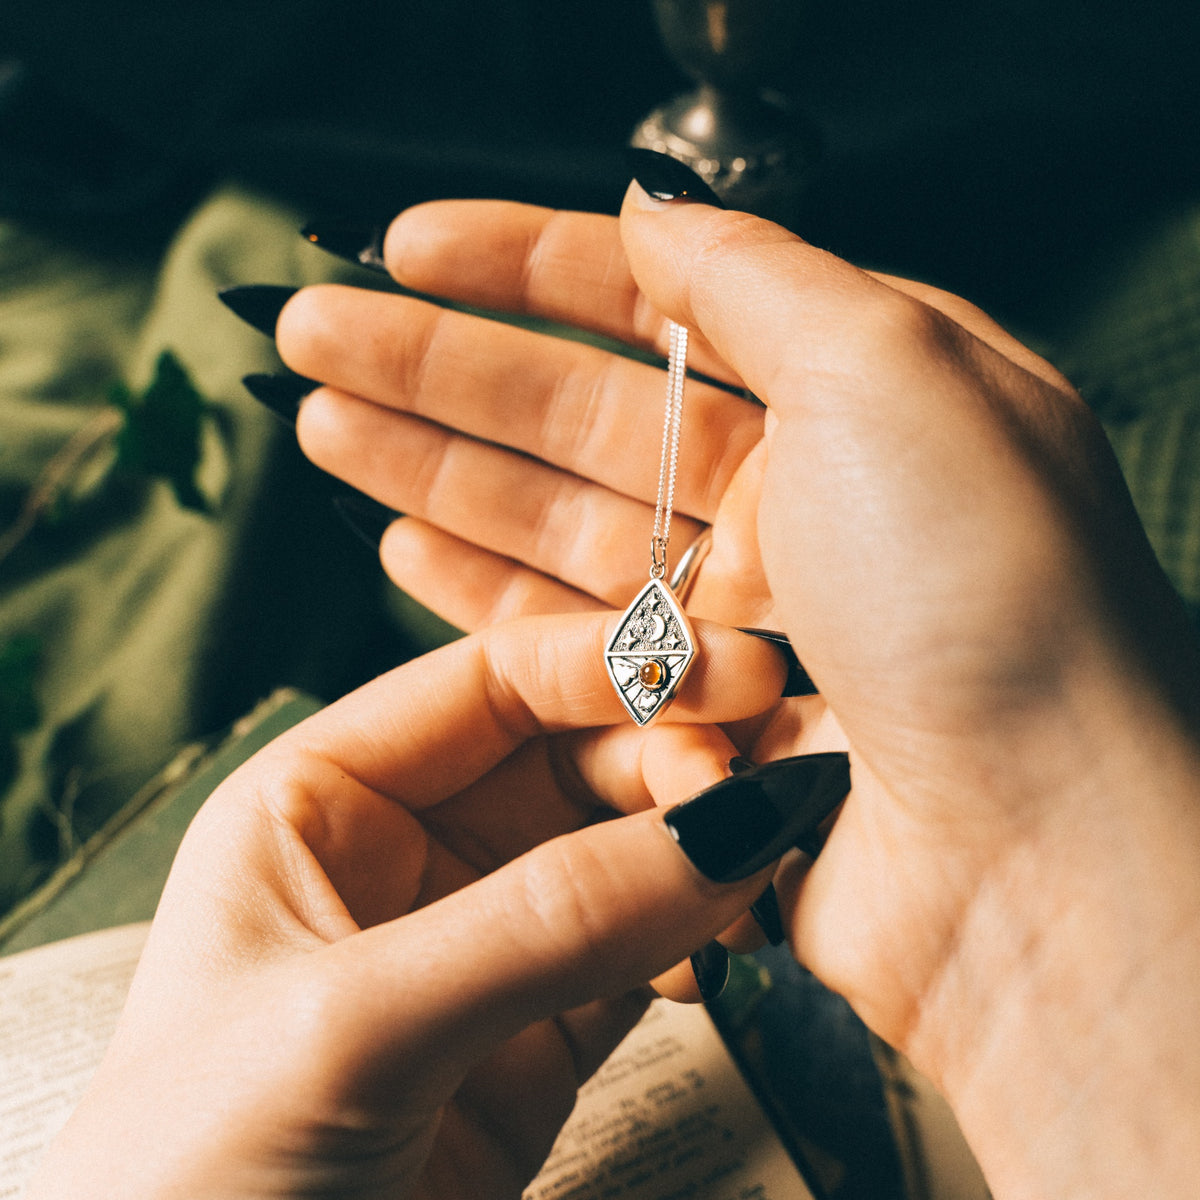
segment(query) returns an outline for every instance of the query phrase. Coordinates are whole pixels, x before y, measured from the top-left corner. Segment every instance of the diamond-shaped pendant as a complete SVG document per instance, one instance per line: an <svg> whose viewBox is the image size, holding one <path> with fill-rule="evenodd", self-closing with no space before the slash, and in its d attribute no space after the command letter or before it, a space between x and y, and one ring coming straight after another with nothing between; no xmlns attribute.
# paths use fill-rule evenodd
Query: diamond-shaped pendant
<svg viewBox="0 0 1200 1200"><path fill-rule="evenodd" d="M695 656L695 641L689 622L670 589L660 579L652 578L627 609L604 653L607 671L630 716L640 725L646 725L668 706Z"/></svg>

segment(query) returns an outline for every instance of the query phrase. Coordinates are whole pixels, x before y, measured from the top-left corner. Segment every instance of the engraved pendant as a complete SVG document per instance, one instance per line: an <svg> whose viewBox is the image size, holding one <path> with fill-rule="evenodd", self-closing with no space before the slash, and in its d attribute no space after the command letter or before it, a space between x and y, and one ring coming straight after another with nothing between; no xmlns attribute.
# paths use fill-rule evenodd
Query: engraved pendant
<svg viewBox="0 0 1200 1200"><path fill-rule="evenodd" d="M627 609L604 653L607 671L627 711L637 724L644 726L668 706L695 656L695 641L689 622L669 587L657 578L652 578Z"/></svg>

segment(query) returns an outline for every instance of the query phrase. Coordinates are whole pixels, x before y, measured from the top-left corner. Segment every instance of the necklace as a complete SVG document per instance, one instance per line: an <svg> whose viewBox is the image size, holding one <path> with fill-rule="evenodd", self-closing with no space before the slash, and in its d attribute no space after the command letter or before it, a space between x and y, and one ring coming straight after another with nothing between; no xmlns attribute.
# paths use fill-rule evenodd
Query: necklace
<svg viewBox="0 0 1200 1200"><path fill-rule="evenodd" d="M646 725L669 705L696 655L694 635L681 605L666 582L667 556L679 452L688 341L688 330L671 322L667 386L657 499L651 543L650 579L625 612L604 653L607 672L628 713L638 725Z"/></svg>

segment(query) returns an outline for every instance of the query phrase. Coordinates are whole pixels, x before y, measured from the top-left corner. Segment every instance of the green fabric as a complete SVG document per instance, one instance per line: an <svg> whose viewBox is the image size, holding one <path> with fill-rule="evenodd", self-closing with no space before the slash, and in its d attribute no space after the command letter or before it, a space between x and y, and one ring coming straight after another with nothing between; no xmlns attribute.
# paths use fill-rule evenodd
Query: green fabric
<svg viewBox="0 0 1200 1200"><path fill-rule="evenodd" d="M1077 314L1061 337L1056 361L1102 418L1155 551L1195 618L1200 616L1200 207L1172 214L1105 256L1106 265L1078 287L1082 295Z"/></svg>
<svg viewBox="0 0 1200 1200"><path fill-rule="evenodd" d="M219 497L212 517L182 509L166 483L102 477L110 438L71 474L73 495L57 520L44 520L0 565L0 641L31 635L41 644L35 687L41 718L37 728L20 739L18 773L0 806L0 912L96 829L189 740L224 727L277 685L291 684L328 696L406 653L387 618L379 566L332 513L326 480L303 461L288 430L244 392L239 378L250 371L279 369L273 346L218 303L216 289L241 282L307 283L351 272L298 236L299 217L246 194L226 190L205 203L177 236L159 270L149 269L136 258L66 247L28 230L0 225L0 530L12 525L28 490L76 435L112 419L107 390L116 379L144 388L160 352L171 349L212 406L204 457L205 483Z"/></svg>
<svg viewBox="0 0 1200 1200"><path fill-rule="evenodd" d="M143 805L116 829L106 828L0 924L0 956L67 937L152 918L182 836L195 813L220 782L261 747L322 707L315 699L290 691L278 692L237 723L228 737L215 747L190 747L147 787Z"/></svg>

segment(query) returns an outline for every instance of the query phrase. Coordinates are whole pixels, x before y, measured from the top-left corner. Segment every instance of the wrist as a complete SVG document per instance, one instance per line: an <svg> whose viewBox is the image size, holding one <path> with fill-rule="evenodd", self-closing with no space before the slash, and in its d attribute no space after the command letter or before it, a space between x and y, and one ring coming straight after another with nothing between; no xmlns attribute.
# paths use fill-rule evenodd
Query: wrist
<svg viewBox="0 0 1200 1200"><path fill-rule="evenodd" d="M1049 790L1025 811L1027 822L981 878L956 940L912 1030L909 1054L938 1082L952 1104L997 1197L1142 1195L1149 1179L1158 1196L1200 1195L1200 1155L1194 1147L1194 1130L1200 1122L1200 1046L1194 1037L1196 988L1200 983L1200 747L1186 721L1153 700L1148 689L1126 687L1105 697L1092 679L1086 705L1060 704L1029 739L1043 752Z"/></svg>

